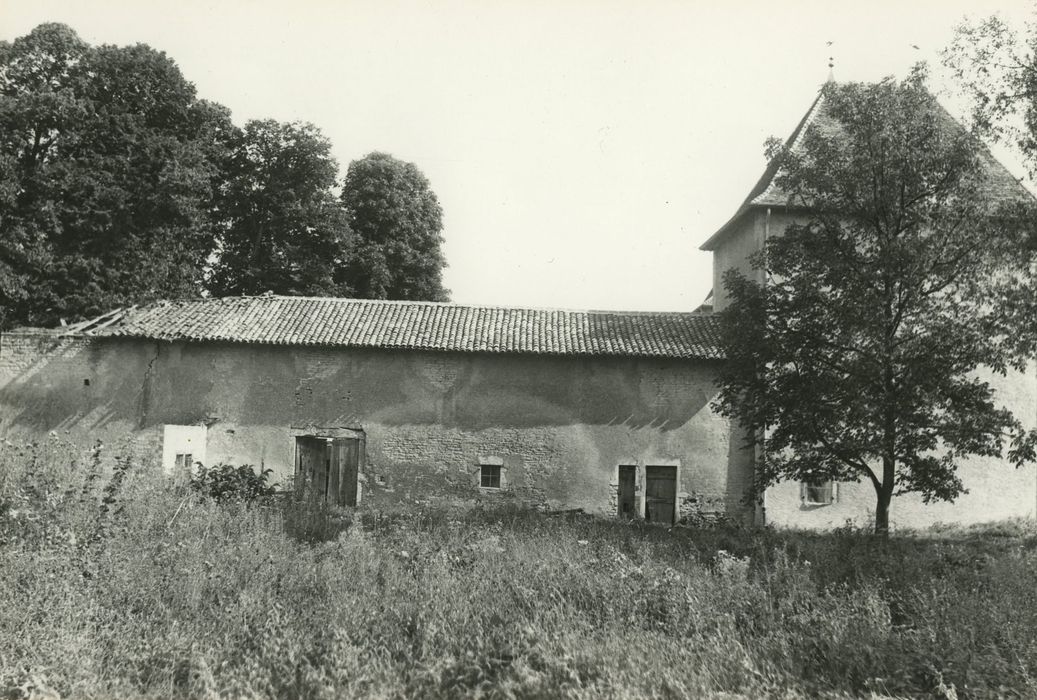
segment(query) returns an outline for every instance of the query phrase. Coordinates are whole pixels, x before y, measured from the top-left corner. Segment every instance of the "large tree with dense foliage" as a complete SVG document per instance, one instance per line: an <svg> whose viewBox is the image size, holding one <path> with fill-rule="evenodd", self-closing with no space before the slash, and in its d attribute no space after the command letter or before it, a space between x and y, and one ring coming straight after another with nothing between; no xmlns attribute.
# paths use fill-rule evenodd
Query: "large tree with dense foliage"
<svg viewBox="0 0 1037 700"><path fill-rule="evenodd" d="M441 238L442 212L427 180L414 165L375 153L351 165L341 198L334 193L339 171L328 140L311 124L255 120L239 130L224 107L199 99L171 58L145 45L91 47L64 24L44 24L12 42L0 42L0 329L19 324L48 325L162 297L188 297L200 294L249 294L328 295L402 299L443 299Z"/></svg>
<svg viewBox="0 0 1037 700"><path fill-rule="evenodd" d="M331 143L311 124L255 120L249 122L236 140L220 207L226 226L219 239L218 257L208 286L215 295L273 293L289 295L349 296L351 291L346 266L351 250L351 235L345 211L333 192L339 170L331 152Z"/></svg>
<svg viewBox="0 0 1037 700"><path fill-rule="evenodd" d="M0 42L0 300L4 325L50 322L97 313L112 307L167 296L199 294L206 260L211 253L216 227L213 203L228 136L233 132L226 109L197 99L194 89L169 57L144 45L90 47L65 25L45 24L13 42Z"/></svg>
<svg viewBox="0 0 1037 700"><path fill-rule="evenodd" d="M412 163L404 162L384 153L373 153L351 163L347 172L342 197L353 230L357 236L357 248L348 266L349 274L357 296L364 298L445 301L449 295L442 283L442 271L446 264L441 249L442 211L437 198L424 174Z"/></svg>
<svg viewBox="0 0 1037 700"><path fill-rule="evenodd" d="M1032 203L1009 177L1007 183L980 142L946 114L927 90L921 70L899 84L890 78L876 84L827 84L823 90L824 128L809 128L798 144L771 143L770 156L779 162L778 184L791 195L790 206L804 214L780 236L769 240L753 262L767 281L753 281L732 270L723 278L733 301L721 315L727 361L717 408L740 421L762 445L765 456L757 470L757 491L782 480L871 482L876 492L876 530L886 532L892 495L915 491L926 501L952 500L964 491L956 470L960 459L970 455L1005 457L1017 464L1034 460L1034 437L998 400L980 368L1000 373L1025 367L1025 347L1011 325L1011 307L999 301L1029 286L1027 256L1019 254L1034 217Z"/></svg>

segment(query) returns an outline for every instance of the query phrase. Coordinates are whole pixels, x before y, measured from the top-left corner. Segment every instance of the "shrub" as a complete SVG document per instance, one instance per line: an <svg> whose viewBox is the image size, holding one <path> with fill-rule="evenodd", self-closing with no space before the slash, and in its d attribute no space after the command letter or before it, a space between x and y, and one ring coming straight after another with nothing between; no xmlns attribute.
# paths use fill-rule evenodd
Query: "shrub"
<svg viewBox="0 0 1037 700"><path fill-rule="evenodd" d="M222 462L209 468L199 464L196 471L191 476L189 482L190 488L208 498L220 503L234 502L239 503L252 503L259 499L272 496L277 490L268 482L272 469L255 470L252 465L243 465L236 467Z"/></svg>

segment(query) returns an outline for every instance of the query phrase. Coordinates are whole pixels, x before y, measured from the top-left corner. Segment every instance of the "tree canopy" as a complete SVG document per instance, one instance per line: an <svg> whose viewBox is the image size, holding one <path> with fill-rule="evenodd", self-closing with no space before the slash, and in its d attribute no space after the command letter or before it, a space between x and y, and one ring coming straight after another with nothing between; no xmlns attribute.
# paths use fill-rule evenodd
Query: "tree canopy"
<svg viewBox="0 0 1037 700"><path fill-rule="evenodd" d="M352 229L357 236L357 249L347 268L358 298L447 301L448 291L442 286L442 270L446 264L441 250L442 210L428 180L414 164L399 160L387 154L375 152L351 163L346 174L342 197Z"/></svg>
<svg viewBox="0 0 1037 700"><path fill-rule="evenodd" d="M765 451L754 483L757 492L779 481L869 481L876 491L876 530L886 531L892 495L915 491L926 501L952 500L965 490L956 470L961 458L971 455L1006 457L1017 464L1034 460L1034 437L1000 402L979 369L1000 373L1023 368L1033 345L1020 342L1012 321L1012 306L998 303L1007 295L1030 289L1028 259L1019 253L1034 219L1032 203L1019 189L1009 197L992 196L992 161L982 144L948 115L925 88L923 73L918 69L903 83L888 79L875 84L827 84L822 91L826 128L810 128L798 144L770 143L770 155L779 165L778 184L791 195L790 206L806 213L780 236L769 239L752 264L765 273L765 282L752 281L732 269L723 277L732 303L721 315L727 361L716 408L740 421Z"/></svg>
<svg viewBox="0 0 1037 700"><path fill-rule="evenodd" d="M223 150L223 137L231 128L226 110L197 99L194 88L166 55L143 45L89 47L66 25L45 24L11 43L0 43L0 301L7 322L44 323L96 313L112 307L167 296L197 295L214 232L213 193L217 178L214 160Z"/></svg>
<svg viewBox="0 0 1037 700"><path fill-rule="evenodd" d="M230 164L219 205L226 226L218 239L218 256L208 288L217 295L273 293L292 295L349 296L351 291L346 272L352 237L343 207L333 192L338 170L329 142L312 124L283 124L272 120L251 120L233 142Z"/></svg>
<svg viewBox="0 0 1037 700"><path fill-rule="evenodd" d="M0 329L18 324L52 325L159 298L181 298L209 294L351 295L395 299L446 299L441 280L442 213L427 180L414 165L376 153L351 164L344 193L338 193L339 171L328 140L311 124L255 120L238 129L226 107L200 99L171 58L147 46L90 46L65 25L50 23L10 42L0 42Z"/></svg>

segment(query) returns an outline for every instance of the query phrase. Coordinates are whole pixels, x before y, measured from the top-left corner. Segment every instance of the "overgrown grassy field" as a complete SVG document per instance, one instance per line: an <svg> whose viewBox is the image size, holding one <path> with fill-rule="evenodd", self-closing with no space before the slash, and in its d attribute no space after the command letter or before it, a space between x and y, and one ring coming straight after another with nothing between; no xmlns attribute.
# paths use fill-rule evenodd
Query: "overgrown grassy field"
<svg viewBox="0 0 1037 700"><path fill-rule="evenodd" d="M15 697L430 697L1037 697L1037 530L1028 522L974 530L900 534L885 542L852 530L822 535L723 528L662 528L573 515L553 516L504 507L469 510L417 504L397 512L320 513L286 505L217 504L165 481L153 468L77 450L56 440L34 447L4 446L0 452L0 696Z"/></svg>

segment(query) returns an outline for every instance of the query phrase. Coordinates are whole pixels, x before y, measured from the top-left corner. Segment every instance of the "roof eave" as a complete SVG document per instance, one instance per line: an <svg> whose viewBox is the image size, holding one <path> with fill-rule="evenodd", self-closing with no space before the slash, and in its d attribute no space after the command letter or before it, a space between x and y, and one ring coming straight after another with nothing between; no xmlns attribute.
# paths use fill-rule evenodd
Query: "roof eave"
<svg viewBox="0 0 1037 700"><path fill-rule="evenodd" d="M701 245L699 247L700 250L708 252L715 251L723 240L741 219L752 209L761 206L748 202L741 206L733 216Z"/></svg>
<svg viewBox="0 0 1037 700"><path fill-rule="evenodd" d="M138 341L148 343L186 343L204 345L223 345L280 348L316 348L328 350L355 351L388 351L421 352L434 354L449 353L465 355L528 356L556 358L585 358L663 360L704 362L725 361L724 356L720 350L692 351L681 353L624 351L572 351L517 349L493 347L463 348L458 347L420 346L404 344L332 343L300 341L295 342L259 340L242 340L229 337L203 337L132 333L90 334L80 332L67 336L102 341Z"/></svg>
<svg viewBox="0 0 1037 700"><path fill-rule="evenodd" d="M788 204L759 202L747 202L740 208L736 214L699 247L700 250L710 252L715 251L743 217L751 211L760 210L771 210L783 212L808 212L809 208L801 206L793 206Z"/></svg>

